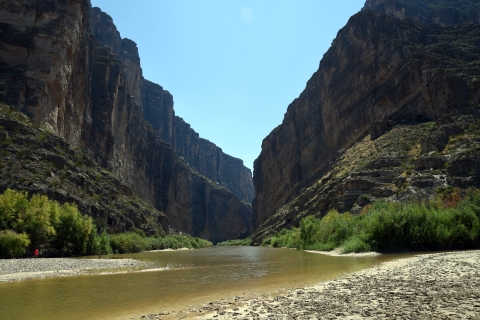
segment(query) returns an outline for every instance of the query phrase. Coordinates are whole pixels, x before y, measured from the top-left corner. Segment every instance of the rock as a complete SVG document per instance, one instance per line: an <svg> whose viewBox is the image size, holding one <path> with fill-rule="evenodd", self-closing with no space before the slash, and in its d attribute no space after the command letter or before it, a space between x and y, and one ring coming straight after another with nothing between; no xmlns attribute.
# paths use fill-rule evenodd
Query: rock
<svg viewBox="0 0 480 320"><path fill-rule="evenodd" d="M424 157L416 160L415 165L415 170L438 169L439 169L443 168L446 161L443 157Z"/></svg>
<svg viewBox="0 0 480 320"><path fill-rule="evenodd" d="M370 123L369 132L371 140L374 140L381 136L387 131L388 127L388 117L384 115L380 121L376 121L371 124Z"/></svg>
<svg viewBox="0 0 480 320"><path fill-rule="evenodd" d="M432 152L439 152L444 149L445 143L429 140L423 140L421 144L421 152L422 154L426 154Z"/></svg>
<svg viewBox="0 0 480 320"><path fill-rule="evenodd" d="M458 1L424 0L409 1L387 0L367 0L362 10L373 10L385 13L393 17L400 19L413 19L417 22L423 24L438 24L442 26L446 26L458 24L478 24L480 20L480 9L475 1L463 0Z"/></svg>
<svg viewBox="0 0 480 320"><path fill-rule="evenodd" d="M147 100L156 105L149 105L154 110L164 110L173 118L173 100L168 92L160 92L162 101L155 98L148 100L147 93L153 98L157 87L143 79L137 47L133 41L121 38L110 17L97 9L91 9L90 0L68 2L54 1L29 1L10 1L0 8L0 63L0 99L26 113L34 124L46 127L55 136L44 145L47 150L45 157L59 168L74 166L103 167L119 180L117 191L96 189L95 183L76 174L72 182L77 181L86 190L106 199L117 196L119 189L131 193L154 206L158 219L167 222L159 211L164 212L170 220L170 227L192 234L201 234L215 241L230 239L251 228L251 208L239 199L251 200L254 192L250 172L240 160L224 154L214 145L197 137L196 143L165 141L158 135L175 127L154 127L144 120L143 105ZM86 213L108 217L108 223L120 230L141 224L143 218L135 213L135 208L127 209L128 220L107 216L102 205L82 203L79 207ZM77 156L77 152L69 149L74 146L91 156L75 159L76 164L69 164L66 155ZM48 192L64 201L70 200L69 195L58 193L54 186L60 182L54 180ZM198 162L188 165L179 160L178 154L189 160L198 156ZM183 155L181 148L198 148L202 152ZM186 134L174 139L181 141L196 132L177 128ZM212 185L211 179L217 181L239 195ZM203 229L192 225L197 220L202 222ZM56 154L57 147L67 153L61 156ZM10 123L14 127L23 131L24 126ZM164 114L153 113L151 119ZM177 121L186 128L187 124Z"/></svg>
<svg viewBox="0 0 480 320"><path fill-rule="evenodd" d="M474 81L474 75L468 76L473 62L480 64L478 26L478 8L473 1L465 1L465 6L439 11L439 20L429 13L428 0L422 1L371 0L366 3L364 10L350 18L346 26L342 28L321 61L319 68L307 82L305 90L289 105L282 123L263 140L261 153L254 163L254 180L256 195L253 205L256 227L262 225L284 205L296 198L299 194L329 172L336 158L338 150L351 148L358 141L368 134L377 142L389 127L389 121L385 121L385 116L392 121L390 125L399 124L405 125L433 121L439 117L445 118L472 113L480 101L480 82ZM422 152L443 151L448 141L448 129L422 144ZM377 164L385 167L398 165L393 156L390 163L372 163L365 168L376 169ZM459 24L448 26L462 20L473 24ZM454 54L461 51L462 55Z"/></svg>
<svg viewBox="0 0 480 320"><path fill-rule="evenodd" d="M93 33L103 46L107 46L110 50L122 64L130 94L134 96L133 100L141 107L145 120L151 123L153 129L163 140L171 145L178 156L182 157L194 170L208 178L219 183L235 194L241 199L249 203L253 202L254 192L253 181L251 171L243 165L243 161L223 153L221 149L214 144L202 138L181 118L175 115L173 98L171 94L160 86L143 78L138 49L135 43L128 39L122 39L113 22L112 18L95 6L92 10L91 18Z"/></svg>

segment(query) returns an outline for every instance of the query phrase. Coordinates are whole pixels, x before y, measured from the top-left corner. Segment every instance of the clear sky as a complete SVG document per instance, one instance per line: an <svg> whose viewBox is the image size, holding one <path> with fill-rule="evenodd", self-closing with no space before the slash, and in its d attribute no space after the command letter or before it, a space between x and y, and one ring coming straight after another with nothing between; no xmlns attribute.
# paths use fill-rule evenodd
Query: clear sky
<svg viewBox="0 0 480 320"><path fill-rule="evenodd" d="M159 84L173 95L175 112L187 122L204 138L216 144L226 153L243 160L246 166L253 169L253 162L260 153L262 140L277 126L281 123L288 106L303 90L307 81L318 68L321 59L339 30L346 24L349 18L363 7L365 0L259 0L255 1L237 0L92 0L92 5L97 6L112 17L122 37L132 39L138 45L144 78Z"/></svg>

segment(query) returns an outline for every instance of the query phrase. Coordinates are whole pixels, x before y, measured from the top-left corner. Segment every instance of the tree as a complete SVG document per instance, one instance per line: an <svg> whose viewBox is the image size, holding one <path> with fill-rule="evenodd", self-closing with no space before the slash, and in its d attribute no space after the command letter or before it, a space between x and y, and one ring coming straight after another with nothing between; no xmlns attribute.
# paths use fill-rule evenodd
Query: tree
<svg viewBox="0 0 480 320"><path fill-rule="evenodd" d="M25 249L30 243L30 241L27 234L23 233L19 234L12 230L2 230L0 233L0 258L12 258L20 256L25 253Z"/></svg>
<svg viewBox="0 0 480 320"><path fill-rule="evenodd" d="M55 227L56 233L56 237L54 245L58 250L68 255L80 255L86 253L89 236L94 230L94 226L91 217L82 216L75 205L65 203L61 208L59 217Z"/></svg>

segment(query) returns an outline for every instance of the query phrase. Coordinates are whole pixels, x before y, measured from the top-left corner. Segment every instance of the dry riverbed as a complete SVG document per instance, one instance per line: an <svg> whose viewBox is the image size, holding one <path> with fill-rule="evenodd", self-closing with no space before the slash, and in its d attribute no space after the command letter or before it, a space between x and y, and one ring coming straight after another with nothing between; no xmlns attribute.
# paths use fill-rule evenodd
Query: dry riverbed
<svg viewBox="0 0 480 320"><path fill-rule="evenodd" d="M176 312L167 310L158 314L144 315L138 319L345 319L480 319L480 250L470 251L439 253L417 256L410 258L386 262L376 267L360 271L337 279L301 289L292 289L283 293L273 292L251 299L245 299L240 296L234 298L211 302L202 306L183 310Z"/></svg>
<svg viewBox="0 0 480 320"><path fill-rule="evenodd" d="M111 273L131 271L136 271L148 269L157 268L157 264L141 262L133 259L84 259L62 258L41 258L35 259L31 258L29 259L0 259L0 282L8 282L15 281L38 278L43 278L59 276L73 276L82 274L101 273Z"/></svg>

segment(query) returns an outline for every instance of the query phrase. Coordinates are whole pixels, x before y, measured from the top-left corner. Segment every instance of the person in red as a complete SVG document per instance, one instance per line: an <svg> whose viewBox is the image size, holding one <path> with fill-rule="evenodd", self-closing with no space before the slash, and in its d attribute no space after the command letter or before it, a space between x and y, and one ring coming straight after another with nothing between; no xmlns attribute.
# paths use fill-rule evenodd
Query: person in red
<svg viewBox="0 0 480 320"><path fill-rule="evenodd" d="M34 258L38 258L39 250L36 248L34 251Z"/></svg>

